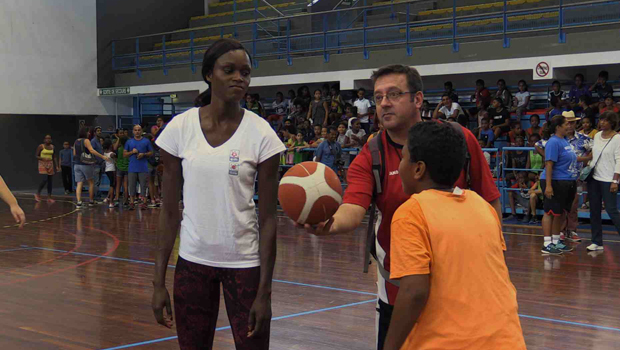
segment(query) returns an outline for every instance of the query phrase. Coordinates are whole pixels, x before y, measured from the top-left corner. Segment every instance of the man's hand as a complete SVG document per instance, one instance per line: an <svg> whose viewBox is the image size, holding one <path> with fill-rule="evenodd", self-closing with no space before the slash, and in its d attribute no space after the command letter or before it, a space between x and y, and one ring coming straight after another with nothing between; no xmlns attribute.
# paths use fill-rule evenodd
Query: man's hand
<svg viewBox="0 0 620 350"><path fill-rule="evenodd" d="M144 157L144 154L142 153L138 153L136 157L138 158L136 159L140 159Z"/></svg>
<svg viewBox="0 0 620 350"><path fill-rule="evenodd" d="M618 184L614 183L612 183L610 187L610 191L611 193L615 193L618 192Z"/></svg>
<svg viewBox="0 0 620 350"><path fill-rule="evenodd" d="M132 151L133 154L138 154L139 152L135 147Z"/></svg>
<svg viewBox="0 0 620 350"><path fill-rule="evenodd" d="M318 236L326 236L335 234L334 223L334 219L333 216L330 220L323 222L313 226L309 224L301 225L296 223L296 227L303 227L309 233Z"/></svg>

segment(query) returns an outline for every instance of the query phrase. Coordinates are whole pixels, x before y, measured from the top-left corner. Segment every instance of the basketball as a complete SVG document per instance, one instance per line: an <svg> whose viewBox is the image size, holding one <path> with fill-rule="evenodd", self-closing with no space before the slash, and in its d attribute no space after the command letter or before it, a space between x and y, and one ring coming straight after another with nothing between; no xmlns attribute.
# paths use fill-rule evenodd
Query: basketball
<svg viewBox="0 0 620 350"><path fill-rule="evenodd" d="M294 166L285 173L280 182L279 186L278 197L280 204L287 216L299 224L317 224L331 218L337 210L342 201L342 189L340 181L335 172L330 168L321 163L313 162L301 162Z"/></svg>

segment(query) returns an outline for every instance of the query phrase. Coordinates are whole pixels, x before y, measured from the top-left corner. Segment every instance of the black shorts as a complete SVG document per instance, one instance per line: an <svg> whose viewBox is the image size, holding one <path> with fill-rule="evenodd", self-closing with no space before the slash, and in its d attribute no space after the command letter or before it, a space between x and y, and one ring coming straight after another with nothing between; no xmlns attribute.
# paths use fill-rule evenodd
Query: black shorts
<svg viewBox="0 0 620 350"><path fill-rule="evenodd" d="M571 211L572 204L575 198L577 189L577 182L568 180L552 180L552 186L554 193L553 197L550 199L544 196L544 200L543 209L545 213L555 216L559 216L563 214ZM544 195L547 186L546 181L541 179L540 184Z"/></svg>
<svg viewBox="0 0 620 350"><path fill-rule="evenodd" d="M500 127L501 133L502 134L503 134L507 133L511 131L511 129L509 125L503 125Z"/></svg>

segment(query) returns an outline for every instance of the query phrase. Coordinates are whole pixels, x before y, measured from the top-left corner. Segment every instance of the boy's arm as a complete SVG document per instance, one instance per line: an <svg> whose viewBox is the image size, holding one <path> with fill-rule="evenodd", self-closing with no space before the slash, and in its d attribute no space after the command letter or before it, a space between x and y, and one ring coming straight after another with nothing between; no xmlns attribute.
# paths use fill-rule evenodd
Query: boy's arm
<svg viewBox="0 0 620 350"><path fill-rule="evenodd" d="M400 288L397 297L384 348L386 350L399 350L409 335L425 306L427 302L430 290L430 281L429 274L417 275L406 276L400 279Z"/></svg>

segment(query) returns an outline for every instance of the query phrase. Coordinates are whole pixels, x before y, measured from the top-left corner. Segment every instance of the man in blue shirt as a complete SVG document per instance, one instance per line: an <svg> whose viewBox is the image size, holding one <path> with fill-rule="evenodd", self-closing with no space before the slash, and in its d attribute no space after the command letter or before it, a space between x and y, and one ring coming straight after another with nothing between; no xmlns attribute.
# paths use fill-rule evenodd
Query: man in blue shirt
<svg viewBox="0 0 620 350"><path fill-rule="evenodd" d="M94 186L93 192L94 194L94 204L97 204L97 200L99 197L99 188L101 181L101 177L102 169L105 165L103 159L96 157L96 163L94 166L94 180L93 178ZM99 140L102 136L102 129L99 125L95 129L95 134L91 140L91 144L94 150L95 150L101 154L103 154L103 148Z"/></svg>
<svg viewBox="0 0 620 350"><path fill-rule="evenodd" d="M142 127L139 125L135 125L133 129L134 138L127 141L123 153L124 157L129 158L128 179L130 198L130 210L135 210L136 183L139 179L141 194L145 199L145 202L141 204L140 209L146 209L146 190L148 186L148 179L149 175L147 158L153 156L153 148L151 142L147 139L143 138Z"/></svg>
<svg viewBox="0 0 620 350"><path fill-rule="evenodd" d="M63 144L63 150L60 151L60 158L63 184L65 189L65 195L71 193L72 189L72 178L71 159L73 155L73 152L69 143L66 140Z"/></svg>
<svg viewBox="0 0 620 350"><path fill-rule="evenodd" d="M340 144L336 141L338 134L338 132L336 128L331 125L328 129L328 133L327 137L326 142L322 142L319 146L316 152L316 161L322 163L331 168L338 174L338 163L342 154L342 150Z"/></svg>
<svg viewBox="0 0 620 350"><path fill-rule="evenodd" d="M575 75L574 82L575 80L575 85L571 89L569 93L569 100L572 108L576 108L579 103L580 96L591 96L591 93L587 85L583 84L584 76L580 73Z"/></svg>

